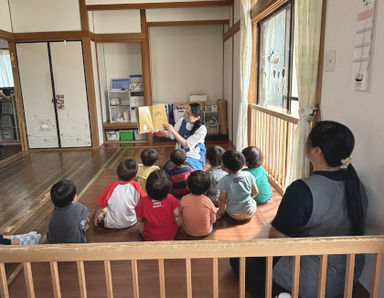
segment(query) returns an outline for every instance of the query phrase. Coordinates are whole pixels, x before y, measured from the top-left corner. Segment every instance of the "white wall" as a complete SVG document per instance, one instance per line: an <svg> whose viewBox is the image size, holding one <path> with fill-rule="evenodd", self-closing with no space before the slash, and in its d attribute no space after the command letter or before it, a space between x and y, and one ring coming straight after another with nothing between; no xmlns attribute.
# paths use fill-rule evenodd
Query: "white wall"
<svg viewBox="0 0 384 298"><path fill-rule="evenodd" d="M322 101L321 106L323 119L329 119L339 121L350 127L354 134L356 143L354 152L352 156L354 165L367 189L369 200L369 205L367 223L367 232L375 234L384 234L384 202L383 198L384 190L383 178L384 172L384 161L382 151L384 144L383 132L384 126L382 112L384 108L383 96L384 92L383 76L382 72L384 68L384 36L382 32L384 25L384 1L376 1L375 29L373 33L373 45L371 53L370 86L370 92L358 92L351 89L352 66L352 55L354 43L354 33L360 0L327 0L327 9L325 44L325 51L336 50L336 71L323 73ZM372 267L369 259L361 280L369 290ZM381 293L378 297L384 297L384 279L382 274L381 283Z"/></svg>
<svg viewBox="0 0 384 298"><path fill-rule="evenodd" d="M92 26L93 32L98 33L141 33L141 27L140 10L113 10L109 11L93 11L93 19L94 25Z"/></svg>
<svg viewBox="0 0 384 298"><path fill-rule="evenodd" d="M224 98L227 102L227 111L229 138L231 141L232 137L231 131L232 127L232 118L231 120L232 112L231 110L232 106L232 38L229 38L224 44L224 74L223 91L224 95L223 100Z"/></svg>
<svg viewBox="0 0 384 298"><path fill-rule="evenodd" d="M12 0L14 1L9 1L11 10L11 14L14 32L35 32L60 31L81 30L79 6L79 0L64 0L66 1L58 0Z"/></svg>
<svg viewBox="0 0 384 298"><path fill-rule="evenodd" d="M238 118L238 116L241 97L240 82L240 32L238 32L234 37L234 53L233 60L234 58L233 65L233 123L238 123L239 116ZM237 130L238 125L234 125L233 130L233 136L231 140L235 147L236 147ZM243 129L247 130L248 128L247 127L243 128Z"/></svg>
<svg viewBox="0 0 384 298"><path fill-rule="evenodd" d="M9 11L8 0L0 0L0 30L9 31L7 32L12 32L12 28L10 15Z"/></svg>
<svg viewBox="0 0 384 298"><path fill-rule="evenodd" d="M102 117L101 106L101 101L98 74L97 55L96 50L96 46L95 42L91 41L92 62L93 72L94 86L95 90L96 106L97 115L98 123L99 141L99 145L101 145L104 143L103 132Z"/></svg>
<svg viewBox="0 0 384 298"><path fill-rule="evenodd" d="M96 43L97 54L98 70L98 74L100 93L100 98L102 110L102 122L106 122L108 118L107 113L108 108L107 106L106 93L108 89L106 75L105 60L104 45L106 44L99 43L97 45Z"/></svg>
<svg viewBox="0 0 384 298"><path fill-rule="evenodd" d="M150 27L150 44L151 66L153 102L184 103L188 101L188 97L190 93L205 93L208 97L208 101L213 102L223 97L222 82L223 84L223 30L221 25L203 26L158 27Z"/></svg>
<svg viewBox="0 0 384 298"><path fill-rule="evenodd" d="M219 20L228 19L228 12L229 8L225 6L221 7L202 7L184 8L162 9L146 9L147 22L170 21L180 21L203 20Z"/></svg>

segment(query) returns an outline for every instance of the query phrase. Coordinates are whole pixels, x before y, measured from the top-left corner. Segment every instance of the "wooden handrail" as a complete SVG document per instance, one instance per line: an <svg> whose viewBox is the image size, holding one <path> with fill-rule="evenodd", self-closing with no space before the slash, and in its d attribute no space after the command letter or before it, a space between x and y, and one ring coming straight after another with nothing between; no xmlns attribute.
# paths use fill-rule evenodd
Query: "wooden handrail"
<svg viewBox="0 0 384 298"><path fill-rule="evenodd" d="M375 254L384 252L384 235L379 236L341 237L327 237L272 239L238 240L216 240L194 241L170 241L148 242L128 242L46 245L20 246L6 246L0 247L0 263L29 262L48 262L52 261L61 262L73 261L124 260L176 259L246 257L277 256L295 256L333 254L358 254L362 253Z"/></svg>
<svg viewBox="0 0 384 298"><path fill-rule="evenodd" d="M275 117L286 121L295 124L297 124L299 119L290 115L276 111L271 110L256 104L250 104L251 108L262 112L264 113Z"/></svg>

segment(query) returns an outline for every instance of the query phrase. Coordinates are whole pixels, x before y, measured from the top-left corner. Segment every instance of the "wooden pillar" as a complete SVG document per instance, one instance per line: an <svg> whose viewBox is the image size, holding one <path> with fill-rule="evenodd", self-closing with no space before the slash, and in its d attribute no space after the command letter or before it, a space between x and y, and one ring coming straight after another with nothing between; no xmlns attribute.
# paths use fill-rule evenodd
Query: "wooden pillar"
<svg viewBox="0 0 384 298"><path fill-rule="evenodd" d="M13 42L9 42L9 49L11 60L12 69L14 81L14 87L16 103L17 114L17 118L18 124L21 147L22 151L28 151L26 128L24 116L24 110L22 98L21 88L18 68L15 42L11 41Z"/></svg>
<svg viewBox="0 0 384 298"><path fill-rule="evenodd" d="M148 28L146 20L146 11L143 9L140 10L141 22L141 30L144 35L144 39L141 42L142 64L143 77L144 95L144 103L148 106L152 105L152 98L151 79L150 58L149 43L149 39ZM147 142L153 142L153 136L150 134L146 134Z"/></svg>

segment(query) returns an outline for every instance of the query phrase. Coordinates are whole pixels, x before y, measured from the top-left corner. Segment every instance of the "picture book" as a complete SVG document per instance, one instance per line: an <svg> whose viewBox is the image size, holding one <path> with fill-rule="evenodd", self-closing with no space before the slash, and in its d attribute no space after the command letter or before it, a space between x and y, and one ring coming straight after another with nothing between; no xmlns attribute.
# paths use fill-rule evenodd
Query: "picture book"
<svg viewBox="0 0 384 298"><path fill-rule="evenodd" d="M138 123L139 133L146 133L150 132L154 130L159 130L163 129L163 125L168 123L168 119L165 108L165 104L157 104L159 105L148 106L144 106L138 107Z"/></svg>

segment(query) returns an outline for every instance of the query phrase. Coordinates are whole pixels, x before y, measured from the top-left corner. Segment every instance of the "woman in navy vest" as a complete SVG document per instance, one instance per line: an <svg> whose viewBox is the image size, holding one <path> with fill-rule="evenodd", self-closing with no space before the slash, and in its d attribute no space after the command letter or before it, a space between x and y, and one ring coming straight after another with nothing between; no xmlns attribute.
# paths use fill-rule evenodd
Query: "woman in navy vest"
<svg viewBox="0 0 384 298"><path fill-rule="evenodd" d="M272 220L269 238L302 237L347 236L364 234L367 205L367 199L365 191L351 162L351 156L354 146L354 137L349 128L342 124L332 121L320 121L312 129L308 137L305 149L306 155L313 165L313 173L308 177L294 181L286 190L283 197L275 218ZM300 264L299 293L300 298L308 298L317 297L319 265L320 261L319 256L302 256ZM343 297L346 267L346 255L329 255L327 267L326 298ZM265 258L246 258L246 287L255 297L265 297ZM273 278L273 297L281 292L291 292L293 257L274 257ZM356 282L361 274L364 263L364 255L355 255L354 281ZM231 259L232 268L238 275L239 265L239 259Z"/></svg>
<svg viewBox="0 0 384 298"><path fill-rule="evenodd" d="M163 125L165 130L161 131L165 137L176 140L176 149L183 149L186 153L187 157L186 161L194 170L202 170L205 164L205 158L206 148L204 143L207 132L207 128L202 122L201 116L202 114L202 106L198 103L191 103L185 113L184 117L177 121L174 126L167 124ZM166 168L167 164L163 167Z"/></svg>

